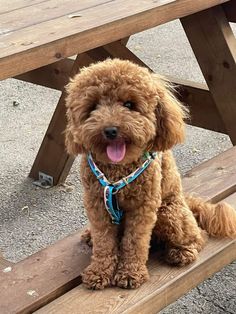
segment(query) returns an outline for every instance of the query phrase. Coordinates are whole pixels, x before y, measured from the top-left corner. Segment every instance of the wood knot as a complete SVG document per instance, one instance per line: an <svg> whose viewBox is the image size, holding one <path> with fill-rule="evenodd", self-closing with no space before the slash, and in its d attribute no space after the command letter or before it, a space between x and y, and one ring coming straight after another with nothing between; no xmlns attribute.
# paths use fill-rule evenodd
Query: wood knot
<svg viewBox="0 0 236 314"><path fill-rule="evenodd" d="M55 54L55 57L58 59L62 58L62 54L58 52L58 53Z"/></svg>
<svg viewBox="0 0 236 314"><path fill-rule="evenodd" d="M223 67L229 69L230 67L229 63L226 61L223 62Z"/></svg>

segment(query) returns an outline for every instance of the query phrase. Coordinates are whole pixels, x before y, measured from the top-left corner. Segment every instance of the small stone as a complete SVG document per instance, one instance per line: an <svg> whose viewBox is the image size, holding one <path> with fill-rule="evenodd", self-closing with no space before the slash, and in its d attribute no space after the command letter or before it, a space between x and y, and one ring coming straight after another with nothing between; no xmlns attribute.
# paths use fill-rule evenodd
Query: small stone
<svg viewBox="0 0 236 314"><path fill-rule="evenodd" d="M13 106L16 107L20 105L19 102L15 101L13 101Z"/></svg>
<svg viewBox="0 0 236 314"><path fill-rule="evenodd" d="M82 15L80 14L71 14L67 16L69 17L67 18L73 18L82 17Z"/></svg>
<svg viewBox="0 0 236 314"><path fill-rule="evenodd" d="M34 297L38 297L40 295L34 290L31 290L27 291L27 294L30 296Z"/></svg>
<svg viewBox="0 0 236 314"><path fill-rule="evenodd" d="M10 267L7 267L4 269L3 270L4 273L7 273L12 271L12 267L8 266Z"/></svg>
<svg viewBox="0 0 236 314"><path fill-rule="evenodd" d="M25 205L27 206L23 206L21 209L22 211L27 210L29 210L29 206Z"/></svg>
<svg viewBox="0 0 236 314"><path fill-rule="evenodd" d="M200 152L200 150L194 147L192 150L193 154L194 153Z"/></svg>

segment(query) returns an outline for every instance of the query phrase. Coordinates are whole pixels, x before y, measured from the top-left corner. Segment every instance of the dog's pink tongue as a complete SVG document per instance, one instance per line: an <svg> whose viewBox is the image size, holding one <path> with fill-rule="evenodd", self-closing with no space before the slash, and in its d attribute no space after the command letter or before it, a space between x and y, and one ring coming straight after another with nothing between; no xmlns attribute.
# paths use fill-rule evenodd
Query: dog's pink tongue
<svg viewBox="0 0 236 314"><path fill-rule="evenodd" d="M107 147L106 152L107 150L107 155L110 160L115 163L119 162L124 158L126 151L126 146L124 142L122 141L112 141Z"/></svg>

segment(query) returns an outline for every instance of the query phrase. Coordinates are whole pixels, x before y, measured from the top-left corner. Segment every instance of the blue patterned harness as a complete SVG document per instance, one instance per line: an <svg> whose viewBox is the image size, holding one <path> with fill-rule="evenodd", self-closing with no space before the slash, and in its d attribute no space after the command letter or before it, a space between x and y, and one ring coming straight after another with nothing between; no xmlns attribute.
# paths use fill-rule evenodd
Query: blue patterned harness
<svg viewBox="0 0 236 314"><path fill-rule="evenodd" d="M112 219L112 223L116 224L120 224L123 215L123 211L119 207L115 194L121 189L127 185L132 182L145 170L156 157L158 153L145 153L144 157L146 158L143 164L133 172L127 176L118 181L114 183L110 182L96 165L90 152L87 156L88 163L92 171L100 183L104 188L104 201L105 207Z"/></svg>

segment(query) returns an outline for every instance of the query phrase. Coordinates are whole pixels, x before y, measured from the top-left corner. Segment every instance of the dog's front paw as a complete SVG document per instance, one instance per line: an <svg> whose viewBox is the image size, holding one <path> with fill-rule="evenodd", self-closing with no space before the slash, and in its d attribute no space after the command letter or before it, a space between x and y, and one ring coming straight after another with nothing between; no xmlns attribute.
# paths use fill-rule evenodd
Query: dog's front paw
<svg viewBox="0 0 236 314"><path fill-rule="evenodd" d="M89 289L100 290L105 288L106 287L111 286L112 280L114 276L115 265L112 265L108 268L102 267L102 264L97 263L93 263L87 267L82 274L82 280L84 285Z"/></svg>
<svg viewBox="0 0 236 314"><path fill-rule="evenodd" d="M173 248L169 248L165 258L168 263L174 265L179 266L183 266L192 263L197 258L198 254L198 253L197 249L193 248L179 248L171 247Z"/></svg>
<svg viewBox="0 0 236 314"><path fill-rule="evenodd" d="M149 276L147 268L144 264L133 263L127 264L122 263L122 265L120 264L116 273L113 281L113 285L116 285L122 288L128 288L135 289L141 286L143 283L149 279Z"/></svg>

